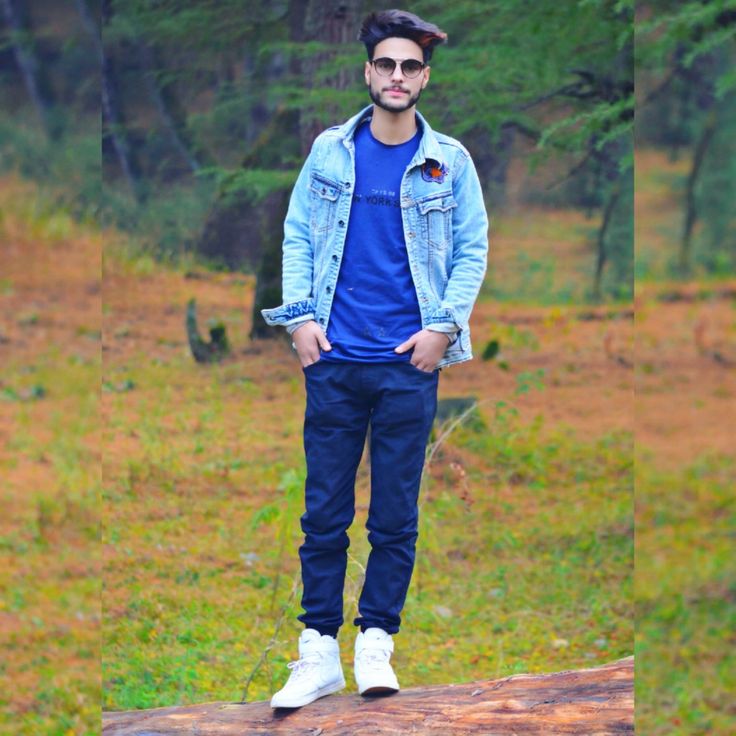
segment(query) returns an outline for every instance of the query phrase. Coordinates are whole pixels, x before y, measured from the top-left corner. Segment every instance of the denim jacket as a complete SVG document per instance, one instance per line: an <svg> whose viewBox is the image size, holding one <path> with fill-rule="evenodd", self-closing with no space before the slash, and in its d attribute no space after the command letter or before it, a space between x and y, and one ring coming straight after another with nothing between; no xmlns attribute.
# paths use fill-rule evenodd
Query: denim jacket
<svg viewBox="0 0 736 736"><path fill-rule="evenodd" d="M473 358L468 321L486 271L488 244L488 221L479 180L472 159L463 145L453 138L433 131L418 111L417 120L422 130L419 147L402 178L400 200L404 233L410 268L417 295L423 328L447 333L452 339L437 366L442 367ZM315 320L326 333L344 247L355 179L355 158L353 135L360 122L372 113L372 104L342 125L327 129L317 137L294 186L285 222L282 261L282 306L260 310L268 325L284 325L290 333L306 321Z"/></svg>

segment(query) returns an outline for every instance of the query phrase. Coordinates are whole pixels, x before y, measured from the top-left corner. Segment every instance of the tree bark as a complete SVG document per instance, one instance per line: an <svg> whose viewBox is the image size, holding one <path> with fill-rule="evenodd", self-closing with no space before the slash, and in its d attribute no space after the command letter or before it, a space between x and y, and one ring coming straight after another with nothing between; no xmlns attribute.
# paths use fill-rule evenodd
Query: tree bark
<svg viewBox="0 0 736 736"><path fill-rule="evenodd" d="M122 172L132 193L139 202L143 200L140 171L127 139L125 122L119 101L118 87L115 74L114 61L111 55L104 50L100 35L85 0L77 0L77 6L88 30L92 34L101 67L101 89L103 136L109 134ZM110 0L103 0L102 9L102 22L108 24L113 13Z"/></svg>
<svg viewBox="0 0 736 736"><path fill-rule="evenodd" d="M158 70L162 66L155 48L138 36L136 40L142 74L150 96L167 131L173 147L186 163L191 172L195 173L200 170L201 165L187 129L186 115L178 101L173 90L173 84L162 86L159 82L156 75Z"/></svg>
<svg viewBox="0 0 736 736"><path fill-rule="evenodd" d="M357 695L334 695L322 698L299 709L272 709L267 701L250 703L213 703L148 710L103 713L103 736L173 736L177 734L197 734L201 736L255 734L350 736L402 735L467 736L478 734L489 736L555 736L559 735L608 736L634 733L634 657L628 657L600 667L538 675L517 675L501 679L457 684L410 688L388 697L370 698Z"/></svg>
<svg viewBox="0 0 736 736"><path fill-rule="evenodd" d="M711 109L707 114L694 151L691 169L687 177L685 203L685 218L680 248L679 263L680 272L684 275L690 272L691 265L692 237L695 224L698 218L696 198L696 189L708 149L717 129L717 117L715 109Z"/></svg>
<svg viewBox="0 0 736 736"><path fill-rule="evenodd" d="M6 21L11 31L11 44L18 68L21 74L27 91L46 133L52 140L58 138L62 131L54 115L54 102L50 86L44 76L44 70L33 49L30 24L28 20L25 6L18 0L2 0L3 9Z"/></svg>
<svg viewBox="0 0 736 736"><path fill-rule="evenodd" d="M593 293L595 300L600 300L601 295L603 271L607 261L608 256L606 248L606 237L613 213L621 193L621 179L615 183L613 190L605 207L603 219L597 235L597 254L594 280Z"/></svg>

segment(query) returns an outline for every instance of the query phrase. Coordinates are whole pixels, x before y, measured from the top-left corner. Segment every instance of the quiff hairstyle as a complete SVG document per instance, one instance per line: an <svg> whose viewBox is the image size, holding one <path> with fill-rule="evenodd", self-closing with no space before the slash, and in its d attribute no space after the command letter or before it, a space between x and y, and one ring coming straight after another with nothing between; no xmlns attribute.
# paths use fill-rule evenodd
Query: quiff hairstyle
<svg viewBox="0 0 736 736"><path fill-rule="evenodd" d="M430 62L434 47L447 41L447 34L436 26L423 20L416 15L406 11L391 9L372 13L364 19L357 39L365 44L369 62L372 59L376 45L387 38L394 37L406 38L415 42L422 48L424 63Z"/></svg>

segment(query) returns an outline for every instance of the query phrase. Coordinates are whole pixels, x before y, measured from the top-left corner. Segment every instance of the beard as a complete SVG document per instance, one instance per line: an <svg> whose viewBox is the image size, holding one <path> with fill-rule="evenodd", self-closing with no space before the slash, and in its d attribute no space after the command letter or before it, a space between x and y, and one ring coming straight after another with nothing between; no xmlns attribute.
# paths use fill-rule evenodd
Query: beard
<svg viewBox="0 0 736 736"><path fill-rule="evenodd" d="M420 98L422 89L420 88L414 96L410 95L406 101L402 102L397 101L398 104L391 104L382 100L381 91L374 91L372 84L369 88L369 94L371 99L375 105L389 112L396 113L404 112L416 104Z"/></svg>

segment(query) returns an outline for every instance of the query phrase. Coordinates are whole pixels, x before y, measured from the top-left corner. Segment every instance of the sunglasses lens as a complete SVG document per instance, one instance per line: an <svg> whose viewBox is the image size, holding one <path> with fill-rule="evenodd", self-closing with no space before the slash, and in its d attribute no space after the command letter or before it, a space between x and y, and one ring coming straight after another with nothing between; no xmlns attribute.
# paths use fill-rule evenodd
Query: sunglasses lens
<svg viewBox="0 0 736 736"><path fill-rule="evenodd" d="M393 73L396 63L392 59L386 58L381 58L374 61L374 67L378 73L384 76L388 76Z"/></svg>
<svg viewBox="0 0 736 736"><path fill-rule="evenodd" d="M405 75L410 78L415 77L418 75L422 68L422 64L415 60L405 60L402 64L402 70Z"/></svg>

